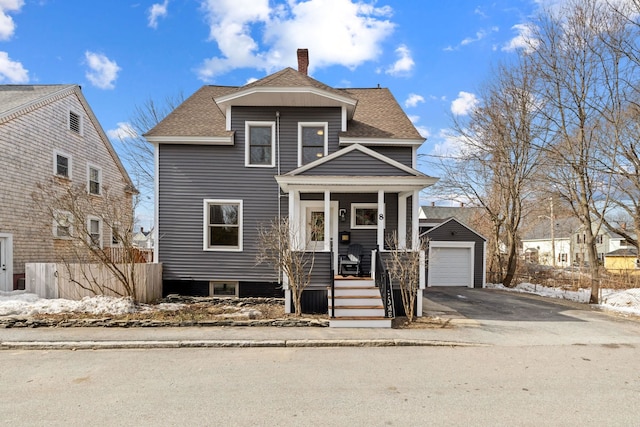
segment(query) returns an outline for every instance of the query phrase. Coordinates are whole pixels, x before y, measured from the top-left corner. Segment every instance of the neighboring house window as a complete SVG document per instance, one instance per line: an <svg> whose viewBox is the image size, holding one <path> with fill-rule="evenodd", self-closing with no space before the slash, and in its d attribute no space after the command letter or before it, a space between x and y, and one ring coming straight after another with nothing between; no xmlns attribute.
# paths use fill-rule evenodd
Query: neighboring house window
<svg viewBox="0 0 640 427"><path fill-rule="evenodd" d="M100 168L94 166L88 165L88 189L90 194L97 195L101 195L102 172Z"/></svg>
<svg viewBox="0 0 640 427"><path fill-rule="evenodd" d="M566 253L563 253L559 254L559 261L562 262L566 262L567 260L567 255Z"/></svg>
<svg viewBox="0 0 640 427"><path fill-rule="evenodd" d="M327 131L328 125L325 121L324 123L299 123L298 128L299 148L298 153L298 165L300 166L314 161L327 155L328 147L328 142Z"/></svg>
<svg viewBox="0 0 640 427"><path fill-rule="evenodd" d="M68 129L76 133L81 134L83 129L82 124L82 117L77 113L73 111L69 111L68 122Z"/></svg>
<svg viewBox="0 0 640 427"><path fill-rule="evenodd" d="M71 157L64 153L56 150L54 152L54 156L53 160L54 164L54 175L65 178L71 178Z"/></svg>
<svg viewBox="0 0 640 427"><path fill-rule="evenodd" d="M242 250L242 201L234 200L204 200L204 250Z"/></svg>
<svg viewBox="0 0 640 427"><path fill-rule="evenodd" d="M120 224L118 223L114 223L111 228L111 245L114 246L120 246L122 242L121 243L120 234Z"/></svg>
<svg viewBox="0 0 640 427"><path fill-rule="evenodd" d="M351 228L360 229L373 229L377 228L377 224L378 208L377 204L352 203L351 208Z"/></svg>
<svg viewBox="0 0 640 427"><path fill-rule="evenodd" d="M101 234L102 222L99 218L93 217L89 217L87 221L87 227L88 239L90 244L95 247L102 248L102 241Z"/></svg>
<svg viewBox="0 0 640 427"><path fill-rule="evenodd" d="M245 127L245 166L272 167L275 165L275 122L246 122Z"/></svg>
<svg viewBox="0 0 640 427"><path fill-rule="evenodd" d="M600 234L596 236L596 244L602 244L603 242L603 235Z"/></svg>
<svg viewBox="0 0 640 427"><path fill-rule="evenodd" d="M72 216L70 212L64 211L54 211L53 229L53 233L55 238L62 239L66 239L71 238L72 232Z"/></svg>

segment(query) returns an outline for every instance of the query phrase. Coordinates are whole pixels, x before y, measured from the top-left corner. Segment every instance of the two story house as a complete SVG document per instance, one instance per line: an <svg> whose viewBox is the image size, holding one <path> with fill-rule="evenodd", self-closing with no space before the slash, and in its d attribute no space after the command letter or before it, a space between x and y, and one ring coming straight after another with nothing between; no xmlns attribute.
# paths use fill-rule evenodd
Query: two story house
<svg viewBox="0 0 640 427"><path fill-rule="evenodd" d="M132 213L132 197L136 189L78 85L0 85L0 182L0 290L24 289L25 262L57 262L68 248L73 227L80 225L64 222L65 212L61 212L58 221L34 205L33 195L41 184L51 185L51 189L61 190L84 185L89 196L99 201L107 187L113 195L118 194L123 204L122 211ZM98 212L83 225L90 230L97 244L108 246L114 243L111 230L106 228Z"/></svg>
<svg viewBox="0 0 640 427"><path fill-rule="evenodd" d="M164 293L251 296L285 296L287 310L291 310L287 287L270 266L256 263L259 226L274 218L286 216L295 227L294 233L309 244L307 250L315 251L314 280L304 293L305 311L327 311L327 290L331 271L338 271L338 257L347 253L350 243L362 245L364 257L359 271L367 277L372 269L372 250L385 248L385 239L396 231L403 246L418 241L419 192L438 180L417 171L417 149L424 141L389 90L384 88L335 89L308 76L308 51L302 48L298 53L298 70L287 68L241 87L207 85L201 88L144 136L155 145L156 167L156 261L163 263ZM321 224L320 230L310 228Z"/></svg>

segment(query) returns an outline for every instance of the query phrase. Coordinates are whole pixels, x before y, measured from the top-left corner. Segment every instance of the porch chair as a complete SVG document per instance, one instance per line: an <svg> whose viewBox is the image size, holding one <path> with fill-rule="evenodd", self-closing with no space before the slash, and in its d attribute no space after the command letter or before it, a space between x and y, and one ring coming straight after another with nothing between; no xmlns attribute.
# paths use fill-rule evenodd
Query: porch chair
<svg viewBox="0 0 640 427"><path fill-rule="evenodd" d="M361 272L361 266L363 247L359 244L350 244L349 246L347 255L341 255L339 258L339 274L342 276L349 276L347 275L359 276Z"/></svg>

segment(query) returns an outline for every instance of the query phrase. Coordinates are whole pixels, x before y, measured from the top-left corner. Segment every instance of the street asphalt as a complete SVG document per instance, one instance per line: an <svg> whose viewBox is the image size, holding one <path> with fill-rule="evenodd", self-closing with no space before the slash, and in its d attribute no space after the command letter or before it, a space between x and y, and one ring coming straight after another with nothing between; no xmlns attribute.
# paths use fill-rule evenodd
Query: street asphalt
<svg viewBox="0 0 640 427"><path fill-rule="evenodd" d="M129 328L107 327L21 328L0 328L0 349L99 349L233 347L334 347L449 346L456 347L471 346L574 345L592 344L613 345L640 345L640 323L637 318L627 318L593 309L588 306L511 293L480 289L434 289L427 290L423 311L424 315L440 319L439 324L418 328L397 329L367 328L288 327L151 327Z"/></svg>

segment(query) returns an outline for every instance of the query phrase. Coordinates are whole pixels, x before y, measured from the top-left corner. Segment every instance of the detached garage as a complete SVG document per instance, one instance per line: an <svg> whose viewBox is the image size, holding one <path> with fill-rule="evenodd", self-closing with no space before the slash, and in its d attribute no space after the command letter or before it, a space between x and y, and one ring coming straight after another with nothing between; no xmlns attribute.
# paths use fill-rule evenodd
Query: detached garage
<svg viewBox="0 0 640 427"><path fill-rule="evenodd" d="M423 232L421 238L426 239L428 243L427 274L427 286L461 286L475 288L482 288L485 284L485 272L486 239L482 236L459 221L453 218L449 218L441 223Z"/></svg>

